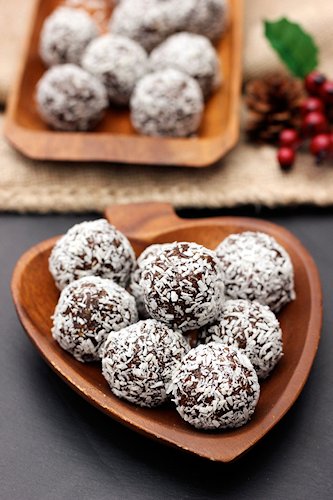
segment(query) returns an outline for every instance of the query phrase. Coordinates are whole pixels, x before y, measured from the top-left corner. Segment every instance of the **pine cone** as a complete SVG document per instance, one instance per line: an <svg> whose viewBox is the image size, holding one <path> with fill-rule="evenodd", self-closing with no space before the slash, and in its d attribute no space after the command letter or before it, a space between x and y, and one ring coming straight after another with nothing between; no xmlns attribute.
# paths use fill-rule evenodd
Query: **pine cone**
<svg viewBox="0 0 333 500"><path fill-rule="evenodd" d="M299 128L300 124L300 119L299 106L305 94L302 82L287 75L280 73L274 73L259 79L252 80L247 83L245 90L245 99L248 109L246 128L247 133L250 140L258 142L266 142L273 143L277 142L281 130L285 128Z"/></svg>

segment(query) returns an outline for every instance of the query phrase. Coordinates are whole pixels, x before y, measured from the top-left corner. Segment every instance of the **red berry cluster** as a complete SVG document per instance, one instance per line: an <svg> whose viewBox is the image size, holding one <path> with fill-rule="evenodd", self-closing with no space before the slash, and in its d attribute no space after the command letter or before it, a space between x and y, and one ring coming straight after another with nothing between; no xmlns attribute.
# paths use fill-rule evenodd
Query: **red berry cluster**
<svg viewBox="0 0 333 500"><path fill-rule="evenodd" d="M327 80L325 76L319 72L315 71L306 76L304 83L305 88L309 96L301 103L301 116L302 122L299 130L293 129L286 129L281 132L279 140L279 146L277 158L282 170L290 170L295 161L296 152L303 141L309 141L309 148L318 165L322 163L326 158L333 155L333 133L330 132L330 124L333 106L333 81Z"/></svg>

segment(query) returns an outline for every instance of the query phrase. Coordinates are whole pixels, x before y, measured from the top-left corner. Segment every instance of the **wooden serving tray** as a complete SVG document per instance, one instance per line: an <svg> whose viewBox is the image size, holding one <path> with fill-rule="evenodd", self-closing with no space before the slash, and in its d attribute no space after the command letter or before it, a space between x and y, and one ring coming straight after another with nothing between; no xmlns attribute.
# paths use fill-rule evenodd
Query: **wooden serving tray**
<svg viewBox="0 0 333 500"><path fill-rule="evenodd" d="M128 110L110 109L102 123L93 132L60 132L52 130L45 125L37 113L34 98L36 83L46 70L38 54L38 44L40 31L44 20L59 4L64 3L59 0L35 0L35 7L31 22L31 28L27 38L21 66L9 102L5 125L5 135L14 147L30 158L43 160L84 161L96 161L141 164L172 165L191 167L206 167L217 161L235 145L239 136L239 118L242 50L242 0L230 0L230 25L217 49L221 59L224 77L224 84L207 102L202 124L197 137L191 138L162 138L142 136L135 132L130 122Z"/></svg>
<svg viewBox="0 0 333 500"><path fill-rule="evenodd" d="M51 336L51 318L59 295L48 269L48 258L57 238L40 243L26 252L20 259L15 268L12 281L12 292L18 315L28 335L43 357L60 377L89 402L107 414L134 430L152 438L211 460L229 462L243 454L253 446L275 426L297 399L305 383L317 351L321 331L322 313L322 301L320 281L316 266L308 252L294 236L283 228L262 220L234 217L183 220L177 217L169 205L151 203L109 207L105 216L128 236L138 255L149 244L176 241L194 241L214 249L218 243L229 234L246 230L266 232L276 238L289 252L294 266L297 298L280 312L279 318L283 332L284 355L268 379L261 384L261 393L258 405L251 421L241 428L224 432L208 432L198 431L183 421L173 407L167 405L154 409L140 408L117 398L111 392L102 374L99 364L82 364L62 349Z"/></svg>

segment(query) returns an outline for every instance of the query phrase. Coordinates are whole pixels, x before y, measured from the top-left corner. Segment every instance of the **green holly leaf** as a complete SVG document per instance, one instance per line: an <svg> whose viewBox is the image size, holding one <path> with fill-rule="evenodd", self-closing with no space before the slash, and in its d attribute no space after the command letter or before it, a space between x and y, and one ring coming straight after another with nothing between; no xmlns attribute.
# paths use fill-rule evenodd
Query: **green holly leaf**
<svg viewBox="0 0 333 500"><path fill-rule="evenodd" d="M294 76L303 78L316 68L318 64L318 49L311 35L305 32L299 24L291 22L286 18L282 18L276 22L265 21L265 35L273 48L278 54L280 58Z"/></svg>

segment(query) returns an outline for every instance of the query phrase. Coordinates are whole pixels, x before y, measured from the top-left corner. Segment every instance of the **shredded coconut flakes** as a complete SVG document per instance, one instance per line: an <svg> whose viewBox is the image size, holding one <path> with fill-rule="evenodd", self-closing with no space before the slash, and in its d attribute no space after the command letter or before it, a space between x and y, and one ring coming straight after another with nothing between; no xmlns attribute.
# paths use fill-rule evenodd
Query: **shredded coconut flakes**
<svg viewBox="0 0 333 500"><path fill-rule="evenodd" d="M128 288L128 290L135 298L139 314L145 319L149 318L149 314L145 307L142 287L141 287L140 283L142 275L143 270L149 267L150 263L163 249L167 248L168 244L154 244L147 247L141 254L138 258L136 264L135 268L131 275L130 282Z"/></svg>
<svg viewBox="0 0 333 500"><path fill-rule="evenodd" d="M146 75L139 81L135 88L130 101L132 123L136 130L143 134L155 136L173 136L178 137L189 136L195 133L200 125L204 108L203 97L201 90L197 82L192 78L184 73L171 68L168 68L157 72Z"/></svg>
<svg viewBox="0 0 333 500"><path fill-rule="evenodd" d="M172 381L168 389L172 396L178 412L183 419L198 429L223 429L240 427L248 422L254 412L260 393L260 389L256 373L247 356L235 348L218 343L213 342L207 345L201 345L192 350L184 357L181 365L173 374Z"/></svg>
<svg viewBox="0 0 333 500"><path fill-rule="evenodd" d="M213 342L219 342L226 345L231 345L242 350L248 357L257 373L258 377L262 379L267 377L281 358L283 354L282 332L278 320L270 308L255 301L251 302L241 299L236 300L229 300L224 303L219 320L212 325L203 328L201 335L201 341L206 343Z"/></svg>
<svg viewBox="0 0 333 500"><path fill-rule="evenodd" d="M39 49L41 58L47 66L51 66L66 63L80 64L82 55L86 47L99 33L97 25L85 10L67 7L59 7L53 11L51 15L45 20L40 37L40 44Z"/></svg>
<svg viewBox="0 0 333 500"><path fill-rule="evenodd" d="M123 105L128 104L130 97L137 82L146 72L147 68L147 56L143 48L134 41L128 38L118 35L107 34L96 39L87 47L82 59L82 65L84 69L94 75L104 84L108 94L109 100L114 103Z"/></svg>
<svg viewBox="0 0 333 500"><path fill-rule="evenodd" d="M172 330L162 323L151 319L141 321L114 334L110 334L103 350L102 368L104 377L108 382L113 393L118 397L141 406L152 407L162 404L167 398L167 390L173 372L180 364L183 357L190 349L189 345L181 333Z"/></svg>
<svg viewBox="0 0 333 500"><path fill-rule="evenodd" d="M134 298L123 288L111 281L93 276L89 276L76 281L70 284L62 291L54 313L52 335L64 350L68 351L78 360L82 362L98 360L104 343L110 332L115 332L137 321L138 317Z"/></svg>
<svg viewBox="0 0 333 500"><path fill-rule="evenodd" d="M37 84L36 98L38 110L43 120L48 124L57 130L70 131L83 131L92 129L101 121L104 116L108 103L106 91L104 87L100 81L82 69L72 64L63 64L47 70Z"/></svg>
<svg viewBox="0 0 333 500"><path fill-rule="evenodd" d="M262 304L267 305L276 313L287 303L295 299L293 266L290 257L284 248L277 243L275 239L268 235L260 232L244 232L237 234L232 234L220 243L216 251L222 265L226 297L232 299L246 299L251 301L256 300Z"/></svg>
<svg viewBox="0 0 333 500"><path fill-rule="evenodd" d="M200 86L204 96L208 97L211 92L216 89L221 80L219 59L214 48L210 42L206 37L200 35L183 32L172 35L164 42L153 50L149 59L149 69L154 72L170 67L177 69L187 74L196 80Z"/></svg>
<svg viewBox="0 0 333 500"><path fill-rule="evenodd" d="M99 276L103 278L111 279L122 286L126 286L135 263L135 255L131 245L126 237L113 226L103 219L93 221L85 222L75 225L62 237L58 240L51 253L49 261L49 268L58 288L62 289L71 282L84 276Z"/></svg>
<svg viewBox="0 0 333 500"><path fill-rule="evenodd" d="M179 243L178 242L169 245L152 260L142 272L142 276L140 284L144 292L145 305L151 317L155 318L183 331L201 327L217 318L221 310L224 299L224 288L219 260L213 252L198 244L185 242Z"/></svg>

